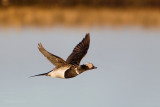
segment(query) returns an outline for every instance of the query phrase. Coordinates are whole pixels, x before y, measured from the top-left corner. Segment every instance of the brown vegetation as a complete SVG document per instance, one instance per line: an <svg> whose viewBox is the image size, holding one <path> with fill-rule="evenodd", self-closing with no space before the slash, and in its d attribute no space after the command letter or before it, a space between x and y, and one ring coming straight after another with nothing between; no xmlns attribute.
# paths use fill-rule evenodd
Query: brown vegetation
<svg viewBox="0 0 160 107"><path fill-rule="evenodd" d="M37 5L44 6L64 6L62 7L70 6L68 7L80 5L85 6L90 6L103 7L101 6L106 7L128 7L132 6L137 7L158 7L159 9L160 5L160 0L0 0L0 6L6 5L17 6L33 6Z"/></svg>
<svg viewBox="0 0 160 107"><path fill-rule="evenodd" d="M51 26L55 26L59 25L66 26L88 26L86 27L93 26L105 26L124 25L148 26L159 27L160 25L160 11L159 9L147 8L121 8L117 9L109 8L91 8L81 7L63 8L53 7L55 8L50 8L30 7L10 7L8 8L1 8L0 11L0 27L9 26L18 26L22 27L27 26L40 26L44 27Z"/></svg>

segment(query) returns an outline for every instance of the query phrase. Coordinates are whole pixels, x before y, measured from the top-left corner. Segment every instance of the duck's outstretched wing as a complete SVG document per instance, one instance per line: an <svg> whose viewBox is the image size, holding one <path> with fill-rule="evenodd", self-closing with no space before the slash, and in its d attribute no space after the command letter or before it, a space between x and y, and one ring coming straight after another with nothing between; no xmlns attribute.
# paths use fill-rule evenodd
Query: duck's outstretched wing
<svg viewBox="0 0 160 107"><path fill-rule="evenodd" d="M67 59L66 62L73 65L79 65L81 60L82 60L82 59L86 54L88 50L90 42L90 35L88 32L85 37L86 38L82 38L84 39L75 47L73 51Z"/></svg>
<svg viewBox="0 0 160 107"><path fill-rule="evenodd" d="M44 48L40 42L38 45L39 52L40 51L50 62L58 68L59 67L64 66L69 64L66 62L61 58L57 56L52 54L44 49Z"/></svg>

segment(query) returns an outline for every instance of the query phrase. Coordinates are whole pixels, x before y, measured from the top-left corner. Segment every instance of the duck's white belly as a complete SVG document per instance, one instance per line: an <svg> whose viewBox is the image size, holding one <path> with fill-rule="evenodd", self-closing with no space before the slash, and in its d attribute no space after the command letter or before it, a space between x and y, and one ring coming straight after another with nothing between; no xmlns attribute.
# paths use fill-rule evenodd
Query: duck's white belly
<svg viewBox="0 0 160 107"><path fill-rule="evenodd" d="M49 75L50 76L53 78L66 78L64 77L65 71L69 69L69 67L62 67L57 69L56 69L50 72Z"/></svg>

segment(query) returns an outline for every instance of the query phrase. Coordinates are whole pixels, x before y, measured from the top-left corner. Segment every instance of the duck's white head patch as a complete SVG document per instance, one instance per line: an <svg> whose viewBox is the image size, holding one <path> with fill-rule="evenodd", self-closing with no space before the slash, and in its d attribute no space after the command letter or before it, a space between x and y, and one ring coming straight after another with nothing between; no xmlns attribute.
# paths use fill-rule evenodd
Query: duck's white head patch
<svg viewBox="0 0 160 107"><path fill-rule="evenodd" d="M97 69L97 67L96 67L91 63L85 63L85 67L86 66L90 69Z"/></svg>
<svg viewBox="0 0 160 107"><path fill-rule="evenodd" d="M91 63L85 63L86 66L91 69L92 67L93 69L93 64Z"/></svg>

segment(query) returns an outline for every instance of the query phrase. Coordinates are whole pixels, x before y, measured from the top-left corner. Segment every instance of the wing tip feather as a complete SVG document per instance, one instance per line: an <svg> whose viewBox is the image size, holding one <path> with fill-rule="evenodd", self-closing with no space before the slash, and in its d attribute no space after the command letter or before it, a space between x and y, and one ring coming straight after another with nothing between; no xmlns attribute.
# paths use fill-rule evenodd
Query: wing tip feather
<svg viewBox="0 0 160 107"><path fill-rule="evenodd" d="M89 45L90 41L90 33L86 33L86 35L84 39L84 42L88 43Z"/></svg>
<svg viewBox="0 0 160 107"><path fill-rule="evenodd" d="M41 42L39 43L38 44L38 49L44 48L43 47L43 46Z"/></svg>
<svg viewBox="0 0 160 107"><path fill-rule="evenodd" d="M90 39L90 33L86 33L85 39Z"/></svg>
<svg viewBox="0 0 160 107"><path fill-rule="evenodd" d="M86 36L90 36L90 33L86 33Z"/></svg>

